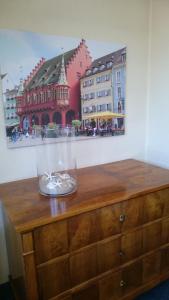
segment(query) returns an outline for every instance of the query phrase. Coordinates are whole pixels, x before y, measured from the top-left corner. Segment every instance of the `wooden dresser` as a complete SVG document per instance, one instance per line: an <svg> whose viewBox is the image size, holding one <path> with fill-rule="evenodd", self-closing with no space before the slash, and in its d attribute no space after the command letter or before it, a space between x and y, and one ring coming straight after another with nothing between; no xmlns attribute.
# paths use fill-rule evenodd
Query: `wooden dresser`
<svg viewBox="0 0 169 300"><path fill-rule="evenodd" d="M38 185L37 178L8 183L0 185L0 195L3 205L11 283L15 292L16 299L23 300L109 300L132 299L169 277L169 170L167 170L134 160L125 160L119 162L91 167L78 170L78 180L79 184L77 192L66 197L52 198L41 196L38 192Z"/></svg>

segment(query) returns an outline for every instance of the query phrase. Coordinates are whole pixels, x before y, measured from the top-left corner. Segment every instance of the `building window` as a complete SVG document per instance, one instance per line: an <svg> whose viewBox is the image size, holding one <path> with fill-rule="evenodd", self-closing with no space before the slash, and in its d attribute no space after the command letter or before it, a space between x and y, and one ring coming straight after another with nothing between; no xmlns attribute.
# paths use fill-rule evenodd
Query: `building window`
<svg viewBox="0 0 169 300"><path fill-rule="evenodd" d="M121 87L118 87L118 99L121 99Z"/></svg>
<svg viewBox="0 0 169 300"><path fill-rule="evenodd" d="M107 74L106 77L106 81L109 81L110 79L110 74Z"/></svg>
<svg viewBox="0 0 169 300"><path fill-rule="evenodd" d="M108 94L106 95L110 96L111 94L111 89L107 90Z"/></svg>
<svg viewBox="0 0 169 300"><path fill-rule="evenodd" d="M96 79L96 83L100 83L100 77L97 77Z"/></svg>
<svg viewBox="0 0 169 300"><path fill-rule="evenodd" d="M113 62L111 61L107 63L107 68L111 68L113 64Z"/></svg>
<svg viewBox="0 0 169 300"><path fill-rule="evenodd" d="M96 73L98 70L98 68L96 67L93 68L93 73Z"/></svg>
<svg viewBox="0 0 169 300"><path fill-rule="evenodd" d="M83 82L83 87L85 87L92 86L94 83L94 79L89 79L91 80L87 80Z"/></svg>
<svg viewBox="0 0 169 300"><path fill-rule="evenodd" d="M101 83L107 81L111 80L110 79L110 74L105 74L107 75L101 75L103 76L96 77L96 83Z"/></svg>
<svg viewBox="0 0 169 300"><path fill-rule="evenodd" d="M106 111L107 109L107 105L106 104L102 104L101 107L101 111Z"/></svg>
<svg viewBox="0 0 169 300"><path fill-rule="evenodd" d="M59 88L57 89L56 98L57 100L61 100L62 98L62 92L61 88ZM54 99L54 90L52 90L51 93L51 98Z"/></svg>
<svg viewBox="0 0 169 300"><path fill-rule="evenodd" d="M105 67L105 65L103 63L99 68L99 70L103 70Z"/></svg>
<svg viewBox="0 0 169 300"><path fill-rule="evenodd" d="M94 99L95 97L95 93L93 92L89 94L89 99Z"/></svg>
<svg viewBox="0 0 169 300"><path fill-rule="evenodd" d="M87 100L88 100L89 96L88 94L85 94L84 99Z"/></svg>
<svg viewBox="0 0 169 300"><path fill-rule="evenodd" d="M111 104L112 103L108 103L107 106L107 111L111 111L111 107L112 109Z"/></svg>
<svg viewBox="0 0 169 300"><path fill-rule="evenodd" d="M45 102L47 102L48 98L48 92L46 90L45 94L46 94L45 98Z"/></svg>
<svg viewBox="0 0 169 300"><path fill-rule="evenodd" d="M83 108L83 112L85 115L88 111L88 108L86 107Z"/></svg>
<svg viewBox="0 0 169 300"><path fill-rule="evenodd" d="M96 112L96 106L94 104L92 107L92 112Z"/></svg>
<svg viewBox="0 0 169 300"><path fill-rule="evenodd" d="M86 73L86 75L90 75L91 74L91 70L87 70Z"/></svg>
<svg viewBox="0 0 169 300"><path fill-rule="evenodd" d="M97 93L97 97L101 97L110 96L111 94L111 90L109 89L110 90L106 90L98 91Z"/></svg>
<svg viewBox="0 0 169 300"><path fill-rule="evenodd" d="M64 89L63 92L63 99L66 100L68 99L68 89Z"/></svg>
<svg viewBox="0 0 169 300"><path fill-rule="evenodd" d="M84 107L83 110L84 113L88 113L89 112L89 108L88 107Z"/></svg>
<svg viewBox="0 0 169 300"><path fill-rule="evenodd" d="M101 97L101 92L99 90L97 93L97 97Z"/></svg>
<svg viewBox="0 0 169 300"><path fill-rule="evenodd" d="M122 111L122 105L121 101L118 101L118 113L121 113Z"/></svg>
<svg viewBox="0 0 169 300"><path fill-rule="evenodd" d="M33 101L36 105L36 94L33 94Z"/></svg>
<svg viewBox="0 0 169 300"><path fill-rule="evenodd" d="M101 105L98 105L97 107L97 111L101 111Z"/></svg>
<svg viewBox="0 0 169 300"><path fill-rule="evenodd" d="M50 91L46 92L48 93L48 98L50 98Z"/></svg>
<svg viewBox="0 0 169 300"><path fill-rule="evenodd" d="M122 62L125 62L126 60L126 53L122 53L121 58Z"/></svg>
<svg viewBox="0 0 169 300"><path fill-rule="evenodd" d="M120 71L117 71L116 74L116 78L117 82L121 82L120 81L121 74Z"/></svg>
<svg viewBox="0 0 169 300"><path fill-rule="evenodd" d="M42 103L44 103L44 93L42 91L41 95Z"/></svg>

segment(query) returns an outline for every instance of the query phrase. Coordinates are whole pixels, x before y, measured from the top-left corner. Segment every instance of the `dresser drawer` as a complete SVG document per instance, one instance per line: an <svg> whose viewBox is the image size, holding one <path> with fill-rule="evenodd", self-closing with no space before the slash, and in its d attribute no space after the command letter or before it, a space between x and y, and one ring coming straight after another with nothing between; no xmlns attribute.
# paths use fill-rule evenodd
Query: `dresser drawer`
<svg viewBox="0 0 169 300"><path fill-rule="evenodd" d="M83 288L75 293L74 291L72 295L64 296L59 296L53 299L60 300L99 300L99 292L98 285L96 284L91 284L90 286Z"/></svg>
<svg viewBox="0 0 169 300"><path fill-rule="evenodd" d="M96 245L92 245L92 246L79 250L76 252L71 254L70 257L70 273L71 283L72 287L77 285L94 277L97 276L98 272L97 265L97 249Z"/></svg>
<svg viewBox="0 0 169 300"><path fill-rule="evenodd" d="M163 215L164 206L164 202L165 200L163 196L164 196L163 191L161 191L157 192L151 193L145 196L144 197L144 198L143 223L145 223L161 218Z"/></svg>
<svg viewBox="0 0 169 300"><path fill-rule="evenodd" d="M118 234L131 230L143 224L153 221L162 217L164 213L169 215L169 201L166 200L169 193L167 188L166 190L160 191L143 196L134 198L123 202L101 208L101 209L87 213L82 214L69 219L68 222L68 230L70 246L70 251L76 250L81 248L92 243L99 241L112 236Z"/></svg>
<svg viewBox="0 0 169 300"><path fill-rule="evenodd" d="M142 283L142 262L141 260L135 263L134 263L127 267L122 270L122 280L121 284L122 288L122 294L125 295L126 295L134 290L139 287Z"/></svg>
<svg viewBox="0 0 169 300"><path fill-rule="evenodd" d="M161 245L162 241L161 243L162 226L162 222L161 220L153 223L144 227L143 230L143 252L145 253L149 251L153 250L157 248Z"/></svg>
<svg viewBox="0 0 169 300"><path fill-rule="evenodd" d="M106 276L102 279L99 282L100 300L117 300L121 299L122 296L125 296L137 288L142 284L142 261L141 261L134 263L120 271L113 273L110 275Z"/></svg>
<svg viewBox="0 0 169 300"><path fill-rule="evenodd" d="M97 284L94 284L90 286L81 290L80 291L73 294L72 296L72 300L99 300L99 292Z"/></svg>
<svg viewBox="0 0 169 300"><path fill-rule="evenodd" d="M68 252L68 245L67 226L67 222L65 221L55 222L57 223L48 224L48 225L37 228L34 232L34 240L35 252L36 264L40 264L53 258L55 258Z"/></svg>
<svg viewBox="0 0 169 300"><path fill-rule="evenodd" d="M68 222L68 230L70 247L70 251L72 251L78 249L95 242L99 240L100 234L99 225L99 221L98 217L97 210L91 212L82 214L79 215L69 219Z"/></svg>
<svg viewBox="0 0 169 300"><path fill-rule="evenodd" d="M122 289L121 285L122 281L122 272L120 271L118 272L113 273L110 275L106 276L102 279L99 282L99 286L100 300L117 300L121 299L122 295Z"/></svg>
<svg viewBox="0 0 169 300"><path fill-rule="evenodd" d="M114 238L108 240L103 240L102 242L98 243L97 249L98 257L98 265L99 273L101 273L114 268L129 261L138 257L142 254L143 254L143 229L141 228L128 233L124 234L120 237Z"/></svg>
<svg viewBox="0 0 169 300"><path fill-rule="evenodd" d="M124 214L124 222L122 222L122 231L126 231L140 225L156 220L165 216L169 215L169 189L165 189L165 190L158 191L153 193L150 193L144 196L134 198L129 200L122 203L122 214Z"/></svg>
<svg viewBox="0 0 169 300"><path fill-rule="evenodd" d="M131 260L136 258L140 256L143 252L143 232L142 228L140 229L135 230L132 232L130 232L122 235L121 240L121 263L124 263Z"/></svg>
<svg viewBox="0 0 169 300"><path fill-rule="evenodd" d="M134 228L141 225L143 222L143 197L136 197L138 198L134 198L127 201L122 202L122 215L124 215L124 222L120 223L122 224L122 229L121 227L122 232L124 232Z"/></svg>
<svg viewBox="0 0 169 300"><path fill-rule="evenodd" d="M121 261L121 238L114 238L110 240L104 240L97 244L99 245L97 245L98 269L99 273L101 273L111 269L120 265Z"/></svg>
<svg viewBox="0 0 169 300"><path fill-rule="evenodd" d="M122 214L122 212L121 203L120 203L105 207L99 210L99 227L101 240L102 239L109 237L113 235L118 234L121 232L121 226L122 222L120 221L120 217Z"/></svg>
<svg viewBox="0 0 169 300"><path fill-rule="evenodd" d="M165 190L158 191L153 193L150 193L144 196L134 198L127 201L123 201L121 204L121 211L120 213L124 216L124 220L121 225L121 231L123 232L131 229L141 225L158 219L163 217L164 216L169 216L169 189L165 189Z"/></svg>
<svg viewBox="0 0 169 300"><path fill-rule="evenodd" d="M68 255L63 256L63 257L55 259L55 261L52 261L45 263L37 268L38 279L40 292L40 298L41 300L45 300L60 294L61 293L71 288L69 269L69 260Z"/></svg>
<svg viewBox="0 0 169 300"><path fill-rule="evenodd" d="M162 220L162 244L164 244L169 243L169 218Z"/></svg>
<svg viewBox="0 0 169 300"><path fill-rule="evenodd" d="M162 249L161 252L161 273L169 272L169 246L167 247Z"/></svg>
<svg viewBox="0 0 169 300"><path fill-rule="evenodd" d="M122 203L115 204L111 206L108 206L104 208L100 209L100 233L101 239L103 239L119 233L127 231L141 225L143 222L143 199L141 198L135 198L127 201L123 201Z"/></svg>
<svg viewBox="0 0 169 300"><path fill-rule="evenodd" d="M164 216L169 216L169 188L167 189L166 189L159 191L160 195L160 196L163 200L164 201L164 205L163 216L166 217Z"/></svg>
<svg viewBox="0 0 169 300"><path fill-rule="evenodd" d="M146 283L159 275L160 275L160 269L161 259L161 255L160 251L158 251L154 253L143 258L143 283Z"/></svg>

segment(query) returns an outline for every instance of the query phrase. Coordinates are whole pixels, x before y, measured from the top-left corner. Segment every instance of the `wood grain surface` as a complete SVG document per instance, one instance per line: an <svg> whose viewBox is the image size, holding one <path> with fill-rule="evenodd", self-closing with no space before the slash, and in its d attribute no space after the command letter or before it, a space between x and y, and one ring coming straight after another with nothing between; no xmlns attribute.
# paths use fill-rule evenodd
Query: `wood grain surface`
<svg viewBox="0 0 169 300"><path fill-rule="evenodd" d="M28 179L19 181L2 184L0 186L0 198L3 202L7 214L9 218L18 232L22 232L59 220L76 215L82 212L85 212L116 203L148 193L161 189L169 187L169 170L147 164L136 160L129 159L113 163L100 165L92 167L77 169L78 183L78 190L73 194L68 196L55 198L46 197L39 194L38 182L37 178ZM151 219L156 217L156 209L151 217L146 212L144 217L146 220ZM157 204L161 209L161 201L157 200ZM145 203L145 207L149 207L149 199Z"/></svg>

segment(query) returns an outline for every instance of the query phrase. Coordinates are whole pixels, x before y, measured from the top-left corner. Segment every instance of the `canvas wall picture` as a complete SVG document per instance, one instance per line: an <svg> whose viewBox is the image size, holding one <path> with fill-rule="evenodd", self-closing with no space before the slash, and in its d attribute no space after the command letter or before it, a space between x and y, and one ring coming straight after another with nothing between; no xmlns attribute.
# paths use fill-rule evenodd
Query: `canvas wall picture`
<svg viewBox="0 0 169 300"><path fill-rule="evenodd" d="M126 81L126 46L118 43L108 43L75 38L56 36L50 36L28 32L0 30L0 47L1 51L0 62L1 105L3 105L7 144L10 148L30 146L40 144L44 140L59 142L63 135L69 136L73 127L76 140L93 139L108 137L112 138L125 134Z"/></svg>

